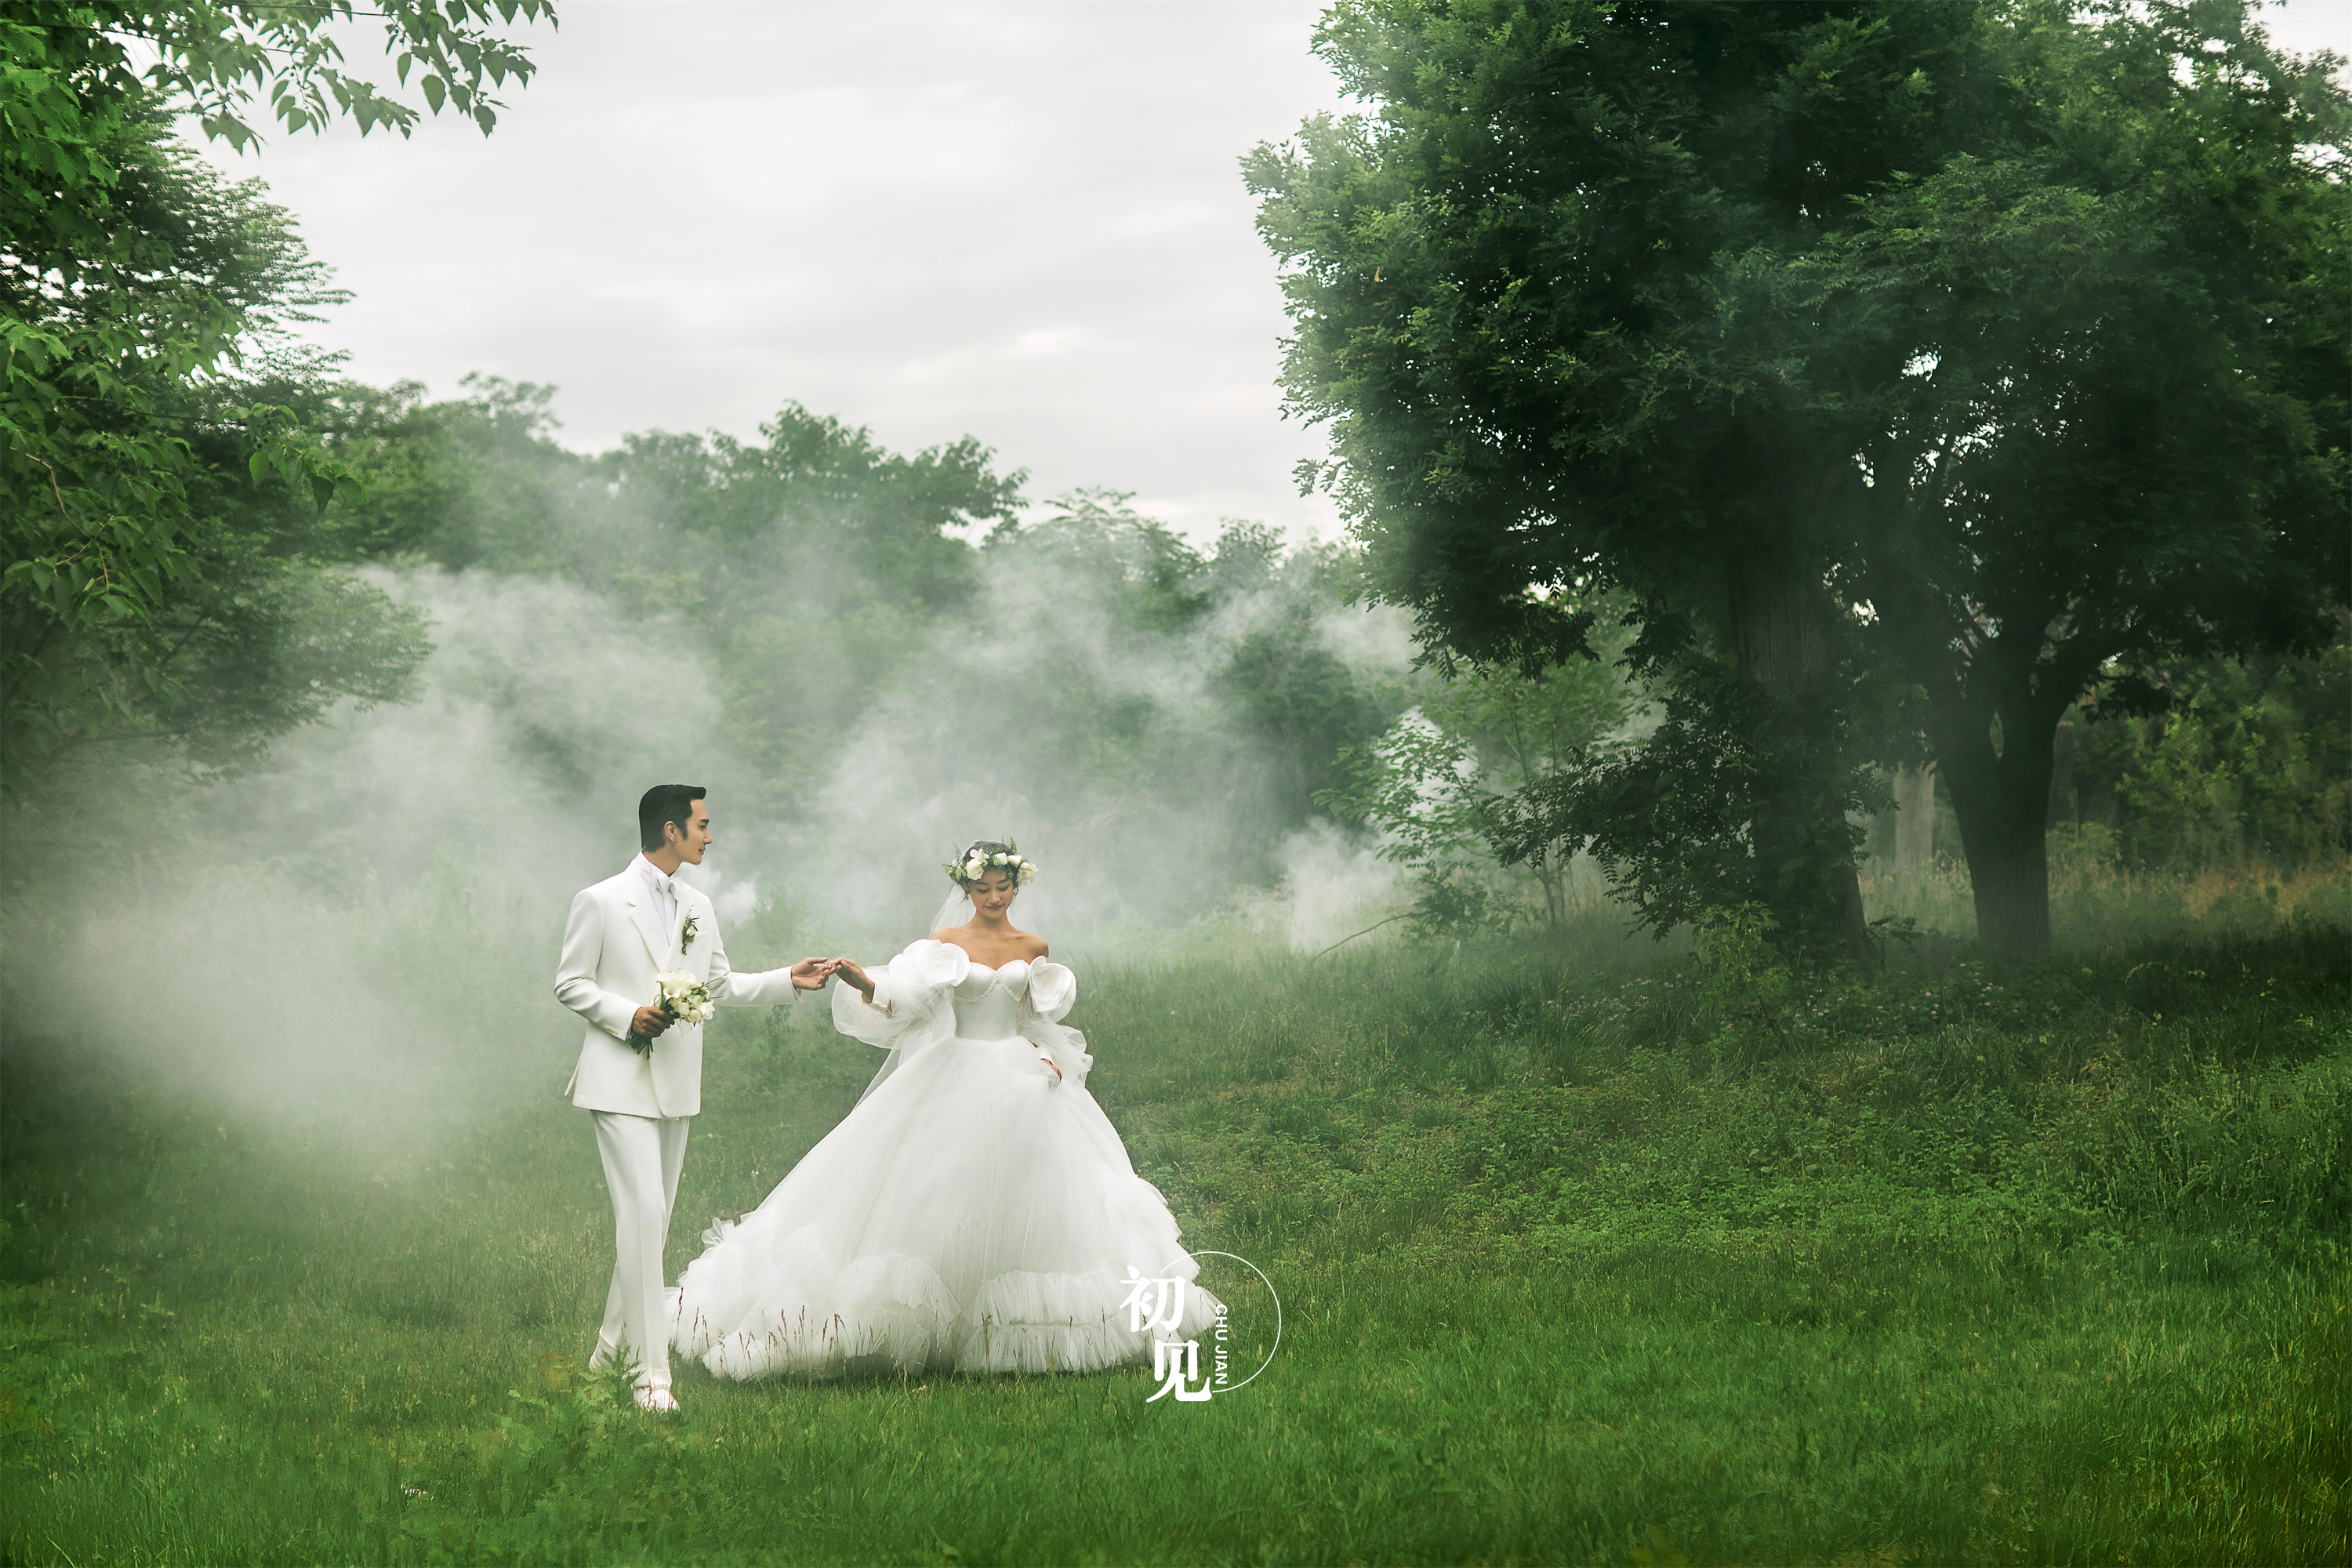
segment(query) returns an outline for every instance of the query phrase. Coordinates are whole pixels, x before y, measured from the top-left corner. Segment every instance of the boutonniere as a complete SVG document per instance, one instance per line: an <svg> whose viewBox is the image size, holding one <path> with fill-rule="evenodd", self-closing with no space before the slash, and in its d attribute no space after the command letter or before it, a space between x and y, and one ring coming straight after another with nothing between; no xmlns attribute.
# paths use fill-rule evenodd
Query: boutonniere
<svg viewBox="0 0 2352 1568"><path fill-rule="evenodd" d="M681 953L689 948L698 933L698 928L694 915L690 912L685 916L681 928L680 943Z"/></svg>

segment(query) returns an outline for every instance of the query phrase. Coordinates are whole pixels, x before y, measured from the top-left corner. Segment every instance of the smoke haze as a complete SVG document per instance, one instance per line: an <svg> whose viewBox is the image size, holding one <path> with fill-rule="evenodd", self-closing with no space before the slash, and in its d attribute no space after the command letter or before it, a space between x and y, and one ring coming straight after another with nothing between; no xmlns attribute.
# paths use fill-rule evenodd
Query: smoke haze
<svg viewBox="0 0 2352 1568"><path fill-rule="evenodd" d="M1412 649L1400 616L1326 601L1308 610L1263 548L1261 582L1228 592L1188 624L1144 636L1100 590L1104 562L1054 538L1019 535L982 552L971 610L943 617L824 735L773 712L771 727L834 752L807 786L787 786L733 740L721 669L686 612L656 613L553 576L416 565L370 570L371 581L428 616L435 647L415 703L349 711L285 738L257 772L195 787L163 762L89 770L81 798L102 842L42 847L27 868L59 889L43 942L11 946L10 1007L44 990L23 957L44 949L107 983L87 991L88 1016L57 1020L204 1100L251 1115L398 1130L560 1089L580 1027L549 994L565 908L573 890L619 869L635 851L635 802L648 784L677 780L708 786L719 843L690 878L715 896L738 968L773 967L814 951L881 959L919 934L946 888L939 864L969 838L1012 834L1042 869L1015 915L1073 959L1140 953L1184 927L1222 921L1318 949L1377 919L1395 902L1392 872L1329 825L1302 816L1294 759L1270 753L1234 688L1234 649L1279 635L1286 660L1319 660L1355 691L1405 681ZM793 608L797 668L855 671L863 637L855 605L840 617Z"/></svg>

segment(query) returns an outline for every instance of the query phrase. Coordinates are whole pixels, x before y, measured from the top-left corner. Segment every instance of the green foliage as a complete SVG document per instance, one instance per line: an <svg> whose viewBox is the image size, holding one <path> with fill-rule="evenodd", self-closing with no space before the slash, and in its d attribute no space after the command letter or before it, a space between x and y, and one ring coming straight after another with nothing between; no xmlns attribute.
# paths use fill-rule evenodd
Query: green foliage
<svg viewBox="0 0 2352 1568"><path fill-rule="evenodd" d="M2019 34L2019 75L2034 104L2020 139L1882 192L1825 266L1853 309L1869 315L1885 300L1911 358L1879 408L1888 432L1868 452L1871 473L1912 475L1906 487L1874 486L1884 538L1922 540L1913 551L1875 550L1864 591L1887 616L1886 655L1928 691L1928 731L1979 863L1979 924L1996 935L2015 920L2030 950L2041 874L2038 811L2050 774L2042 738L2108 658L2133 672L2187 656L2315 648L2341 596L2347 399L2319 359L2342 358L2343 313L2314 292L2344 220L2343 190L2323 169L2352 120L2339 89L2272 53L2242 12L2160 6L2103 16L2095 30L2044 25ZM2156 700L2130 675L2101 682L2101 702L2131 712Z"/></svg>
<svg viewBox="0 0 2352 1568"><path fill-rule="evenodd" d="M1572 860L1583 837L1545 810L1543 802L1589 769L1593 758L1635 716L1641 701L1621 671L1597 657L1575 658L1528 675L1514 665L1487 663L1457 667L1372 746L1339 753L1348 784L1317 796L1344 819L1363 823L1384 836L1381 858L1412 868L1416 925L1425 935L1483 928L1505 929L1527 916L1522 889L1498 884L1493 869L1524 866L1538 897L1541 921L1556 933L1566 925ZM1620 635L1603 643L1614 654L1625 639Z"/></svg>
<svg viewBox="0 0 2352 1568"><path fill-rule="evenodd" d="M250 142L241 107L261 94L290 131L347 113L362 126L411 127L416 111L343 69L331 26L356 16L343 2L159 7L33 0L0 20L0 791L16 796L53 771L57 754L100 736L255 728L211 748L215 758L309 720L320 705L247 703L241 716L206 706L203 665L229 643L249 656L266 641L299 644L307 634L228 625L318 595L257 572L241 531L213 510L225 469L287 485L314 510L356 494L350 471L308 437L284 404L234 396L239 374L304 368L283 346L286 327L336 299L281 212L260 200L257 184L228 184L164 138L173 114L194 113L210 135ZM398 0L380 15L432 108L449 100L488 132L496 115L482 85L530 75L527 58L484 29L491 15L552 17L544 0L433 5ZM360 609L369 651L322 666L318 690L373 700L398 694L419 646L397 613L344 584L341 610Z"/></svg>
<svg viewBox="0 0 2352 1568"><path fill-rule="evenodd" d="M1633 907L1638 926L1661 938L1687 924L1709 922L1752 905L1770 910L1776 939L1805 963L1833 960L1850 950L1846 911L1835 889L1840 873L1850 875L1864 835L1855 816L1885 806L1889 798L1881 775L1861 764L1849 708L1814 694L1794 694L1707 661L1677 659L1646 664L1662 713L1655 729L1637 739L1590 748L1579 767L1555 770L1526 790L1496 840L1507 858L1526 858L1549 841L1588 851L1611 880L1612 895Z"/></svg>
<svg viewBox="0 0 2352 1568"><path fill-rule="evenodd" d="M2275 56L2242 5L2118 6L1496 3L1440 7L1368 0L1332 12L1318 47L1370 113L1308 122L1293 148L1261 148L1248 165L1299 329L1284 376L1296 410L1333 425L1332 482L1364 542L1374 590L1415 610L1431 645L1516 660L1580 645L1587 625L1559 613L1550 591L1593 582L1631 593L1656 627L1689 628L1661 658L1715 660L1858 724L1857 750L1893 762L1924 726L1961 820L1986 938L2037 952L2048 932L2041 831L2054 722L2107 659L2138 668L2187 655L2314 646L2347 577L2345 317L2334 289L2347 100L2323 74ZM1759 853L1786 862L1828 847L1849 755L1820 751L1751 821ZM1853 643L1852 685L1835 677L1838 639ZM2124 681L2104 699L2126 709L2146 693Z"/></svg>
<svg viewBox="0 0 2352 1568"><path fill-rule="evenodd" d="M1387 721L1393 704L1359 680L1319 637L1312 612L1330 606L1308 593L1290 595L1286 606L1236 637L1208 689L1220 702L1229 705L1238 731L1255 743L1271 773L1264 781L1276 814L1270 827L1297 827L1308 818L1310 804L1325 803L1343 781L1349 751ZM1211 566L1213 575L1228 553L1222 547Z"/></svg>
<svg viewBox="0 0 2352 1568"><path fill-rule="evenodd" d="M333 32L363 16L383 22L384 49L402 89L415 70L420 95L436 116L446 103L488 133L502 105L485 89L511 79L526 84L535 69L526 50L492 32L493 20L556 21L552 0L390 0L369 12L345 0L242 0L168 6L87 1L38 7L50 31L81 30L77 43L119 81L132 77L132 40L152 61L135 74L146 90L178 112L194 114L208 139L223 139L241 150L259 139L242 116L257 97L288 132L322 131L328 122L347 115L365 134L380 124L410 135L419 118L413 104L342 68L343 52Z"/></svg>
<svg viewBox="0 0 2352 1568"><path fill-rule="evenodd" d="M555 443L548 386L470 376L459 399L428 405L420 386L336 387L317 417L334 452L367 480L369 499L345 511L342 531L354 552L530 578L559 575L608 596L621 615L649 621L676 616L679 636L715 662L726 717L720 736L784 797L810 788L874 689L899 673L935 619L966 610L976 582L975 552L961 531L1009 520L1024 476L994 472L991 455L969 440L908 457L885 452L867 433L788 404L751 445L730 437L642 434L599 458L573 454Z"/></svg>
<svg viewBox="0 0 2352 1568"><path fill-rule="evenodd" d="M2146 718L2077 723L2071 800L2058 803L2063 826L2106 827L2104 844L2133 868L2185 867L2257 860L2285 868L2328 863L2352 847L2352 647L2340 628L2333 645L2314 657L2190 660L2169 673L2166 710Z"/></svg>
<svg viewBox="0 0 2352 1568"><path fill-rule="evenodd" d="M103 1447L106 1434L75 1394L96 1384L152 1399L159 1391L156 1350L152 1342L89 1344L64 1325L43 1318L22 1286L0 1287L0 1468L24 1476L63 1454L85 1462ZM151 1305L142 1309L143 1328L165 1313Z"/></svg>
<svg viewBox="0 0 2352 1568"><path fill-rule="evenodd" d="M179 744L209 766L250 760L268 740L314 720L332 702L404 700L425 649L416 616L337 572L337 543L320 529L321 508L358 489L349 470L306 436L287 398L301 399L320 369L287 343L289 329L341 297L307 257L286 214L263 200L256 182L229 184L185 153L141 142L121 186L145 243L152 246L134 278L86 277L67 335L120 336L107 353L147 365L138 377L85 384L70 363L58 381L36 377L16 388L47 409L37 429L19 424L11 454L25 505L9 511L5 579L0 579L0 685L5 685L8 788L52 783L93 740L152 738ZM271 380L236 381L216 371L200 383L142 361L132 341L142 331L164 330L134 302L122 319L107 319L108 302L156 300L170 313L193 298L234 321L243 345ZM56 442L87 455L113 448L100 434L143 419L155 440L139 449L167 468L144 479L101 481L100 468L61 468Z"/></svg>
<svg viewBox="0 0 2352 1568"><path fill-rule="evenodd" d="M1122 653L1148 645L1143 639L1190 626L1212 605L1199 580L1203 563L1200 554L1160 521L1137 513L1129 504L1133 493L1089 487L1053 500L1049 514L1027 530L1002 527L991 535L990 544L1003 551L1019 542L1024 553L1066 573L1074 583L1084 584L1088 602L1104 606ZM1227 574L1228 582L1237 585L1249 582L1248 567L1265 564L1265 541L1255 532L1245 532L1237 553L1244 569Z"/></svg>
<svg viewBox="0 0 2352 1568"><path fill-rule="evenodd" d="M321 381L303 388L302 416L341 462L365 479L362 494L337 507L329 524L341 551L357 559L380 560L423 557L454 568L489 564L511 571L570 571L575 563L552 547L560 508L569 488L586 484L578 459L553 440L552 387L469 374L457 399L428 405L422 384L408 381L383 390L343 380Z"/></svg>
<svg viewBox="0 0 2352 1568"><path fill-rule="evenodd" d="M1698 966L1700 1005L1696 1022L1712 1029L1736 1051L1754 1046L1759 1037L1783 1029L1799 985L1781 952L1770 941L1776 923L1764 907L1750 903L1721 910L1696 929L1692 949Z"/></svg>
<svg viewBox="0 0 2352 1568"><path fill-rule="evenodd" d="M304 415L368 489L324 525L337 544L436 592L427 563L457 572L477 591L552 584L593 594L618 626L645 629L718 709L708 747L727 766L733 819L802 820L855 766L880 770L893 788L953 770L992 826L1008 825L995 801L1030 801L1064 825L1098 824L1097 876L1154 907L1169 897L1165 841L1213 844L1222 868L1247 880L1272 879L1282 837L1309 820L1315 792L1339 783L1336 754L1382 730L1399 704L1348 638L1364 617L1348 607L1352 556L1335 546L1288 550L1265 525L1232 521L1208 550L1197 550L1115 491L1082 490L1027 509L1021 475L968 439L910 455L887 451L869 433L787 405L751 444L727 437L645 434L593 457L556 444L547 387L475 378L452 401L427 402L419 387L327 387ZM440 668L490 706L557 811L595 788L603 762L565 729L561 675L541 685L522 670L465 672L454 653ZM1020 738L1019 744L974 748L975 704ZM945 846L905 846L908 877Z"/></svg>

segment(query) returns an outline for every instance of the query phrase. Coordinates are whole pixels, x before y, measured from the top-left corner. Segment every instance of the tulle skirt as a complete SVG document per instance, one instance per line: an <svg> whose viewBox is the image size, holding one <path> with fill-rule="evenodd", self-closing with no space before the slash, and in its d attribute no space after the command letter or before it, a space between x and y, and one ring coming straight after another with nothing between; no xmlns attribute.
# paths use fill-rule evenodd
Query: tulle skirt
<svg viewBox="0 0 2352 1568"><path fill-rule="evenodd" d="M1197 1273L1160 1193L1137 1174L1111 1123L1085 1088L1055 1081L1028 1040L953 1038L911 1055L799 1163L759 1206L738 1223L719 1222L670 1298L672 1346L726 1379L893 1371L1086 1372L1150 1361L1152 1339L1202 1339L1213 1326L1217 1300L1192 1282ZM1178 1327L1137 1332L1130 1325L1129 1273L1182 1280Z"/></svg>

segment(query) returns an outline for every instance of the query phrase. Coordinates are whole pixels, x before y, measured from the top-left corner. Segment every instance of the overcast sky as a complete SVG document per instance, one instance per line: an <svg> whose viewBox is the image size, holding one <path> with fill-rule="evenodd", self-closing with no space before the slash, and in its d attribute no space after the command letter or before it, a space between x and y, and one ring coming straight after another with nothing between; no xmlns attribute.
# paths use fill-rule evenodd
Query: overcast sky
<svg viewBox="0 0 2352 1568"><path fill-rule="evenodd" d="M721 429L744 437L787 399L870 428L887 447L909 450L971 435L1030 474L1034 500L1089 484L1138 491L1138 505L1205 541L1229 515L1274 521L1301 536L1337 530L1328 500L1298 498L1289 470L1321 449L1319 434L1279 418L1280 294L1237 171L1241 153L1340 103L1330 73L1307 51L1320 4L1265 0L561 0L562 27L521 30L541 68L487 141L451 117L426 121L414 137L275 134L260 153L209 153L228 172L263 177L355 299L314 332L367 382L415 378L446 396L469 370L554 384L566 445L601 450L626 431ZM2292 47L2352 52L2352 0L2290 0L2273 30Z"/></svg>

